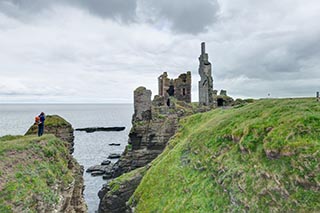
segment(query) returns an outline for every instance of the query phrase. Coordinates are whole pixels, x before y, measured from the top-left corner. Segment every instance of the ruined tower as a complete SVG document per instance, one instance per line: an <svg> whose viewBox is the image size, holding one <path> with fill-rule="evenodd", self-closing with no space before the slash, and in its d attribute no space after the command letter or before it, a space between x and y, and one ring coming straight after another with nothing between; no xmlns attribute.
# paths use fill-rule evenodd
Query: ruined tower
<svg viewBox="0 0 320 213"><path fill-rule="evenodd" d="M213 81L211 68L211 64L208 59L208 55L205 50L205 42L201 42L201 54L199 58L199 74L201 78L199 82L199 105L211 106L213 103Z"/></svg>
<svg viewBox="0 0 320 213"><path fill-rule="evenodd" d="M175 97L177 100L182 101L189 103L191 102L191 72L189 71L186 73L180 74L178 78L174 79L169 79L168 76L167 72L165 72L161 75L158 77L159 95L160 96L164 97L166 102L169 107L170 103L168 100L170 96Z"/></svg>

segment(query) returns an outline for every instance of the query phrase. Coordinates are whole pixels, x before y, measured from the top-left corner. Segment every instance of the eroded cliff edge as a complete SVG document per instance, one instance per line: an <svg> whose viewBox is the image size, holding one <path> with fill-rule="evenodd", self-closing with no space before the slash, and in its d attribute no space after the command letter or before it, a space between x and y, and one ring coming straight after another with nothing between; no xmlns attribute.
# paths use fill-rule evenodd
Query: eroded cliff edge
<svg viewBox="0 0 320 213"><path fill-rule="evenodd" d="M176 132L178 128L179 119L184 116L193 114L198 108L182 101L178 101L174 98L170 98L170 106L168 106L165 98L160 96L155 96L152 102L151 97L151 91L146 89L145 87L139 87L134 92L134 114L132 118L132 128L129 134L129 138L128 145L118 161L113 167L110 176L115 177L119 177L108 184L104 185L99 194L100 199L99 212L123 212L127 210L126 203L134 192L136 188L139 184L144 174L149 169L149 163L162 153L169 140Z"/></svg>
<svg viewBox="0 0 320 213"><path fill-rule="evenodd" d="M78 213L87 212L87 207L84 200L83 195L84 184L82 175L83 169L72 156L73 148L73 129L70 123L58 116L47 116L45 128L45 135L41 137L36 137L37 126L30 127L25 136L5 136L0 138L0 153L1 159L0 166L1 170L0 175L1 179L0 188L0 212L76 212Z"/></svg>

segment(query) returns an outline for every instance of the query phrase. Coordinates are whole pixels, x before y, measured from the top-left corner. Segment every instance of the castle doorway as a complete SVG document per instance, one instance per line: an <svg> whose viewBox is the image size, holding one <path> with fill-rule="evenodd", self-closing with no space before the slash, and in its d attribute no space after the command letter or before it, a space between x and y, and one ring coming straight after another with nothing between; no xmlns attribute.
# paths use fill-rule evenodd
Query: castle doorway
<svg viewBox="0 0 320 213"><path fill-rule="evenodd" d="M218 98L217 101L217 106L219 107L223 107L224 105L224 100L222 98Z"/></svg>
<svg viewBox="0 0 320 213"><path fill-rule="evenodd" d="M168 96L174 96L174 92L175 90L173 85L170 85L168 91L167 89L167 93L170 95Z"/></svg>

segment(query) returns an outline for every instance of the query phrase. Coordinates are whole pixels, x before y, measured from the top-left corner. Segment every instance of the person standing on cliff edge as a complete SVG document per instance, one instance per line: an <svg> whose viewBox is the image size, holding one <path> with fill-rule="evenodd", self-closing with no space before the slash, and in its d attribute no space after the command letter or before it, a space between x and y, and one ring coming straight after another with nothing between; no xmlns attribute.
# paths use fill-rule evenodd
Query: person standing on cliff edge
<svg viewBox="0 0 320 213"><path fill-rule="evenodd" d="M44 112L41 112L39 116L37 117L39 117L38 130L38 135L39 137L43 135L44 129L45 116Z"/></svg>

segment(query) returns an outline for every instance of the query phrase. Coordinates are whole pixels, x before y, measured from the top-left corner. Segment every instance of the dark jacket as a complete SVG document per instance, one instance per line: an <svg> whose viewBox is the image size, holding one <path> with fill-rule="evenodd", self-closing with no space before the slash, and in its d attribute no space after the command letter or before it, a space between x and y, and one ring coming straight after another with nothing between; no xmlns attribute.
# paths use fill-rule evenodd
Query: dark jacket
<svg viewBox="0 0 320 213"><path fill-rule="evenodd" d="M40 119L40 122L43 123L44 123L45 119L45 115L39 115Z"/></svg>

